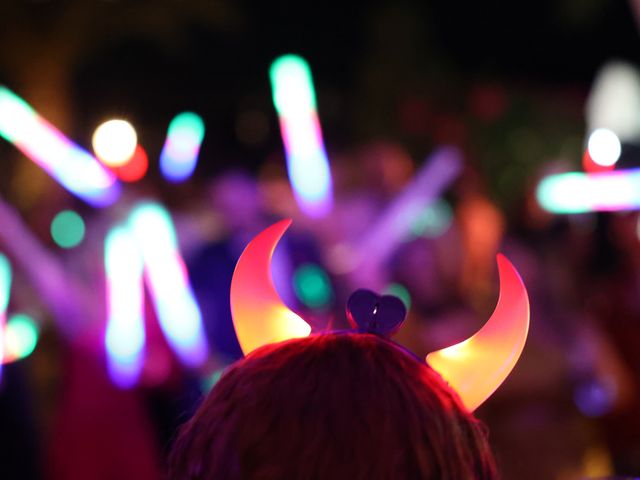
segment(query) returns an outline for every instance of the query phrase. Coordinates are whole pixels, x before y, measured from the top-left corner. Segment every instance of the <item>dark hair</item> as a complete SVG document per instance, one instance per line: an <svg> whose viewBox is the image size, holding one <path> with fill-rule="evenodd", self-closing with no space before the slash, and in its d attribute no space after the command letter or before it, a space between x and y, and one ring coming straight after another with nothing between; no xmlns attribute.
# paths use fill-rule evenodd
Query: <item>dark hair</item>
<svg viewBox="0 0 640 480"><path fill-rule="evenodd" d="M245 479L258 480L281 479L451 479L493 479L497 477L484 426L464 409L459 398L429 366L386 339L371 334L331 333L293 340L260 348L230 367L202 404L192 419L181 428L171 452L169 475L171 479Z"/></svg>

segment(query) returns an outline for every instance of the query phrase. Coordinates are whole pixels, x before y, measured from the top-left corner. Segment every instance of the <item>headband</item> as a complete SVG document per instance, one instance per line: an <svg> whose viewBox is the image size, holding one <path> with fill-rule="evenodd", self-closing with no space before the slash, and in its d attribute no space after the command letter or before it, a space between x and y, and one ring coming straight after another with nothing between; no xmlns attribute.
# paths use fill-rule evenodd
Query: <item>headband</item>
<svg viewBox="0 0 640 480"><path fill-rule="evenodd" d="M513 369L524 347L529 327L529 303L526 289L519 274L507 258L498 253L497 259L500 282L500 293L497 305L489 320L477 333L462 342L428 354L426 358L427 364L441 375L446 382L457 392L468 410L473 411L492 395ZM285 306L275 289L271 276L271 259L275 248L282 236L291 224L291 220L282 220L265 229L248 244L238 261L232 279L230 297L232 317L239 343L245 355L261 346L310 335L311 327L305 320Z"/></svg>

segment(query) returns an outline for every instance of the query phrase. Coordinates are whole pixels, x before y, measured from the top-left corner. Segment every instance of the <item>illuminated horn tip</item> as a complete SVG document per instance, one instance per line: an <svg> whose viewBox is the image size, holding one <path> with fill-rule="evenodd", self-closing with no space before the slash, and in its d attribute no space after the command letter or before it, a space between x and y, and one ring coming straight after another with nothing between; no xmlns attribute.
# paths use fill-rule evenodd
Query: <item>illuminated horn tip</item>
<svg viewBox="0 0 640 480"><path fill-rule="evenodd" d="M293 338L306 337L311 333L311 327L304 320L285 306L275 289L271 275L271 261L274 250L280 239L291 224L291 220L287 219L276 223L267 228L255 237L247 246L238 261L232 278L230 298L232 317L239 343L245 355L261 346Z"/></svg>
<svg viewBox="0 0 640 480"><path fill-rule="evenodd" d="M485 325L473 336L462 342L427 355L427 361L459 395L468 410L473 411L488 398L492 395L513 369L523 349L528 333L530 312L527 292L520 276L509 260L499 253L497 259L500 281L500 295L494 312Z"/></svg>

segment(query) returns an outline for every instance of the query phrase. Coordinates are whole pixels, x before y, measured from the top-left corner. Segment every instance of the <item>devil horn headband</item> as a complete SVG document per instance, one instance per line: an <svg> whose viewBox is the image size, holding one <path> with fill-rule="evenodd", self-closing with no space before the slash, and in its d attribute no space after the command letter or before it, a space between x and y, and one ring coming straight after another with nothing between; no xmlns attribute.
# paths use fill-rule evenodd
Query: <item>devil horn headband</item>
<svg viewBox="0 0 640 480"><path fill-rule="evenodd" d="M459 395L468 410L473 411L493 393L507 377L515 365L523 349L529 326L529 303L526 289L517 271L505 256L499 254L497 258L500 281L500 294L496 308L488 321L475 335L459 343L427 355L426 362L440 374ZM286 307L277 293L272 282L270 265L274 249L282 236L291 224L291 220L282 220L264 230L251 241L239 259L232 279L230 296L233 321L240 345L245 355L261 346L294 338L307 337L311 332L311 327L299 316Z"/></svg>

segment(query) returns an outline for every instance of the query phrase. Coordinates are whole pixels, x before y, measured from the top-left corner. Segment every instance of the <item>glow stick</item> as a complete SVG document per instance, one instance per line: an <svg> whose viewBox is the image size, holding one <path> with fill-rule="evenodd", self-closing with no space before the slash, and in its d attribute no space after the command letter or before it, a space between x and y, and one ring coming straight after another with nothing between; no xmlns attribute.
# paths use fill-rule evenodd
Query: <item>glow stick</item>
<svg viewBox="0 0 640 480"><path fill-rule="evenodd" d="M94 206L104 206L114 203L120 192L120 186L113 174L106 169L90 154L72 142L59 131L36 113L26 102L4 87L0 86L0 135L13 144L29 158L42 168L65 188L75 195Z"/></svg>
<svg viewBox="0 0 640 480"><path fill-rule="evenodd" d="M435 151L426 162L417 175L384 212L379 219L366 233L364 238L354 251L358 256L360 262L374 263L378 265L384 262L397 246L401 242L409 235L413 226L422 213L425 207L433 201L447 188L458 175L461 169L462 163L459 151L452 147L444 147Z"/></svg>
<svg viewBox="0 0 640 480"><path fill-rule="evenodd" d="M199 152L205 131L204 124L200 116L191 112L183 112L178 115L170 122L165 143L160 156L160 168L162 173L167 180L174 182L180 182L185 180L191 176L196 166Z"/></svg>
<svg viewBox="0 0 640 480"><path fill-rule="evenodd" d="M11 267L7 257L0 253L0 375L1 373L1 368L4 358L4 353L6 313L8 307L12 276Z"/></svg>
<svg viewBox="0 0 640 480"><path fill-rule="evenodd" d="M146 277L159 319L161 327L167 337L168 341L182 362L189 366L198 366L204 362L207 356L207 347L201 314L190 285L184 262L178 250L175 231L169 213L158 204L145 203L136 207L131 214L129 224L143 257L146 270Z"/></svg>
<svg viewBox="0 0 640 480"><path fill-rule="evenodd" d="M587 174L578 172L573 172L551 175L541 180L537 188L536 196L541 207L550 212L560 214L581 213L595 211L609 211L636 210L640 208L640 168L608 172Z"/></svg>
<svg viewBox="0 0 640 480"><path fill-rule="evenodd" d="M325 151L320 124L317 112L315 95L311 73L308 64L300 57L293 55L284 55L272 63L270 70L270 75L273 93L273 100L278 113L287 162L288 174L296 200L303 212L312 217L321 217L327 214L332 206L332 182L328 159Z"/></svg>
<svg viewBox="0 0 640 480"><path fill-rule="evenodd" d="M143 362L145 342L144 315L143 264L141 255L131 233L125 227L115 227L108 234L105 241L105 265L107 285L107 324L105 339L109 374L115 384L127 389L135 384L139 376Z"/></svg>

